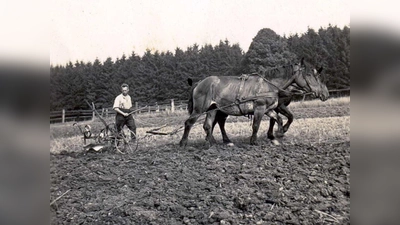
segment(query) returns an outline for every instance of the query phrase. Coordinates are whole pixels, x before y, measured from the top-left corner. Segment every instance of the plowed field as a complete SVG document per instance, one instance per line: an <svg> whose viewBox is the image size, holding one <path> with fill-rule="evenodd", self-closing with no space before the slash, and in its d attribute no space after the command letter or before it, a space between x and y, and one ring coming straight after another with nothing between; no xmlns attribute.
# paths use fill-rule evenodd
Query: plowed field
<svg viewBox="0 0 400 225"><path fill-rule="evenodd" d="M63 149L59 152L50 154L50 196L51 200L70 190L50 207L51 223L56 224L350 224L350 150L349 127L350 123L349 110L336 116L335 110L328 110L334 118L316 118L297 119L284 138L281 146L272 146L266 138L267 121L263 121L259 138L259 146L249 146L250 129L231 135L231 139L235 144L234 148L221 144L219 129L214 132L218 144L210 148L205 144L204 135L199 127L199 134L190 135L187 148L180 148L178 144L181 133L169 141L164 137L158 141L157 137L143 141L136 151L123 155L111 150L105 150L101 152L86 152L75 149ZM232 122L227 127L228 134L235 126ZM334 124L330 120L340 122ZM317 134L313 127L318 130Z"/></svg>

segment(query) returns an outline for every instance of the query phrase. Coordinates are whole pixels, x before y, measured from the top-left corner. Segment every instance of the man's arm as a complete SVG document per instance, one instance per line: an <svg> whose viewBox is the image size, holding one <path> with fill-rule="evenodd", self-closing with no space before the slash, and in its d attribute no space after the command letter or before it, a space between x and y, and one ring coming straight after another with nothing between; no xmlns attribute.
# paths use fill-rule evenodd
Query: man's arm
<svg viewBox="0 0 400 225"><path fill-rule="evenodd" d="M114 108L115 111L120 114L124 116L125 117L129 115L129 114L122 111L118 108Z"/></svg>
<svg viewBox="0 0 400 225"><path fill-rule="evenodd" d="M120 96L117 96L114 101L113 108L116 112L124 116L125 118L127 115L127 113L124 113L120 108L119 110L119 106Z"/></svg>

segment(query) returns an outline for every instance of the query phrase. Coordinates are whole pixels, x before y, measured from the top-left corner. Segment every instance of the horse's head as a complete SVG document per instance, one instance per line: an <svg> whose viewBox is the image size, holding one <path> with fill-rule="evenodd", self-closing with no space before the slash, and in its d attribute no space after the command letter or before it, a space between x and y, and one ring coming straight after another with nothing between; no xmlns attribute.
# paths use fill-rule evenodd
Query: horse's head
<svg viewBox="0 0 400 225"><path fill-rule="evenodd" d="M320 101L325 101L329 98L329 94L328 90L326 86L321 80L321 72L323 68L322 67L318 69L312 67L304 62L304 58L303 57L300 64L296 64L294 67L294 78L295 76L294 82L296 86L300 89L305 92L312 93L316 98L320 98L322 100Z"/></svg>

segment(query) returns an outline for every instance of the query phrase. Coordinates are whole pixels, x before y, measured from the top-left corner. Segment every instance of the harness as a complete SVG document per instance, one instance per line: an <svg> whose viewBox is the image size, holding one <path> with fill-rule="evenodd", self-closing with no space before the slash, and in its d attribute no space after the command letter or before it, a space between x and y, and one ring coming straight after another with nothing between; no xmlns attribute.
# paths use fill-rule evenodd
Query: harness
<svg viewBox="0 0 400 225"><path fill-rule="evenodd" d="M251 74L243 74L237 78L241 80L240 85L238 91L236 95L235 101L233 104L238 106L240 113L244 115L242 108L241 110L240 104L250 101L253 101L261 97L267 98L278 97L279 97L279 92L283 92L284 93L289 96L295 94L287 90L281 88L264 77L257 73L253 73ZM244 87L245 83L251 75L257 76L261 78L266 82L270 84L279 90L280 91L277 93L272 91L264 93L252 97L246 98L242 96L243 97L240 96ZM304 74L301 74L307 85L307 88L302 87L304 88L299 87L296 83L294 84L290 84L292 85L299 89L307 89L308 87L308 90L304 90L309 93L313 91L312 90L311 86L306 78L305 78ZM304 70L302 68L298 68L300 69L293 71L293 73Z"/></svg>
<svg viewBox="0 0 400 225"><path fill-rule="evenodd" d="M240 106L240 104L250 101L253 101L261 97L270 98L274 97L278 97L278 93L272 91L264 93L263 93L260 95L256 95L252 97L246 98L242 96L243 97L240 96L244 87L245 83L251 75L255 75L260 77L279 89L279 87L278 87L264 78L258 74L256 73L254 73L249 75L247 74L243 74L239 77L238 77L241 81L238 92L237 93L234 104L237 105L241 114L244 115L244 114Z"/></svg>
<svg viewBox="0 0 400 225"><path fill-rule="evenodd" d="M312 93L312 89L310 84L303 73L301 75L305 81L307 85L307 88L303 88L297 85L299 84L290 84L298 89L302 90L302 89L308 93ZM260 76L265 81L271 84L277 88L280 92L283 92L289 95L293 95L294 93L291 92L281 88L277 86L265 78ZM300 68L299 69L294 71L294 73L298 71L302 71L304 69ZM305 90L303 89L307 89L308 87L308 90Z"/></svg>
<svg viewBox="0 0 400 225"><path fill-rule="evenodd" d="M309 93L312 93L312 89L311 86L306 78L305 76L304 78L304 74L302 74L303 78L305 81L309 89Z"/></svg>

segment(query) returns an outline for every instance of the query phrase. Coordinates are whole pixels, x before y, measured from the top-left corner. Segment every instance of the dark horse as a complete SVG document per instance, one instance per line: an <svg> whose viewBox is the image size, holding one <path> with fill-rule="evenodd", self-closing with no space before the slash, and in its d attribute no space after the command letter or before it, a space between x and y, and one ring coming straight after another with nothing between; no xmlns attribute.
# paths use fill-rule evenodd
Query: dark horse
<svg viewBox="0 0 400 225"><path fill-rule="evenodd" d="M328 93L325 85L320 82L316 74L320 72L322 68L317 71L315 69L311 71L302 58L301 65L291 65L270 70L268 76L275 75L276 77L287 78L285 84L280 88L258 75L242 76L238 79L237 77L227 77L230 79L222 79L221 85L221 77L213 77L211 81L205 82L208 78L197 83L192 89L188 107L189 112L191 115L185 123L185 132L180 143L181 145L186 145L189 132L191 127L202 113L208 111L206 120L204 124L204 129L207 135L207 139L211 145L216 142L212 135L215 124L218 122L222 135L224 144L232 144L227 135L224 127L228 115L233 115L238 116L252 114L254 115L253 128L253 133L250 143L255 144L258 130L262 117L264 113L270 117L273 122L278 122L278 132L282 133L287 131L290 124L286 124L282 129L282 120L274 111L278 113L286 111L275 108L280 107L284 108L288 101L290 102L292 98L292 92L282 90L287 88L293 91L312 92L322 100L328 98ZM214 97L214 100L210 100L209 97ZM274 139L273 134L269 138ZM190 85L192 80L188 80Z"/></svg>
<svg viewBox="0 0 400 225"><path fill-rule="evenodd" d="M292 101L294 96L298 94L304 94L311 93L315 98L319 98L322 101L326 101L329 97L329 92L325 84L321 82L320 78L321 74L323 68L322 67L317 70L315 68L311 74L314 76L305 77L304 81L307 81L307 86L302 86L306 88L304 89L296 85L290 85L289 87L285 87L285 90L291 93L287 95L280 95L278 102L278 107L275 108L275 112L283 115L288 119L286 123L282 129L283 133L287 132L290 126L293 121L293 114L289 111L287 107ZM270 123L267 135L270 140L275 140L273 133L273 128L276 120L270 119ZM316 84L313 89L311 83ZM318 87L317 83L319 85L319 89ZM278 143L274 142L276 144ZM214 125L215 127L215 122Z"/></svg>
<svg viewBox="0 0 400 225"><path fill-rule="evenodd" d="M278 106L279 95L285 95L285 91L280 88L256 73L251 75L243 75L239 77L231 76L210 76L199 82L192 88L188 106L190 116L185 123L185 130L182 138L180 142L180 146L186 146L189 133L192 126L203 113L208 113L203 127L206 133L206 139L211 145L216 142L212 135L213 128L217 121L222 128L228 115L240 116L243 115L254 115L253 120L253 132L250 140L250 144L255 144L257 139L257 134L263 114L265 114L274 119L278 124L278 130L282 133L282 120L274 110ZM295 85L306 90L306 85L314 90L320 85L308 81L307 75L302 74L307 71L302 59L301 65L296 65L288 66L277 69L275 73L283 73L290 76L286 81L282 88L286 88L291 85ZM225 143L231 143L227 136L225 130L221 128L221 132Z"/></svg>
<svg viewBox="0 0 400 225"><path fill-rule="evenodd" d="M300 65L294 65L295 68L299 66L301 67L300 69L305 71L303 75L297 74L291 78L295 80L292 83L291 80L282 86L283 92L282 89L279 93L278 106L274 109L276 113L281 114L288 118L288 120L281 130L278 126L278 135L281 136L286 133L290 126L293 121L293 114L289 111L287 107L293 99L294 95L308 93L312 93L314 97L318 98L322 101L326 101L329 97L329 93L327 88L325 84L321 82L320 77L321 72L323 68L316 69L311 67L302 60ZM223 142L229 145L233 145L229 139L226 134L225 127L225 123L228 115L218 110L212 125L212 131L218 121L223 139ZM273 129L275 122L275 118L270 118L270 125L267 133L268 137L274 144L278 145L279 143L275 138L273 134ZM272 82L279 85L279 81L272 79ZM275 71L271 70L267 72L269 77L271 77L271 72ZM278 76L285 75L285 73L278 73ZM286 71L286 75L288 74ZM274 76L272 73L272 77Z"/></svg>

